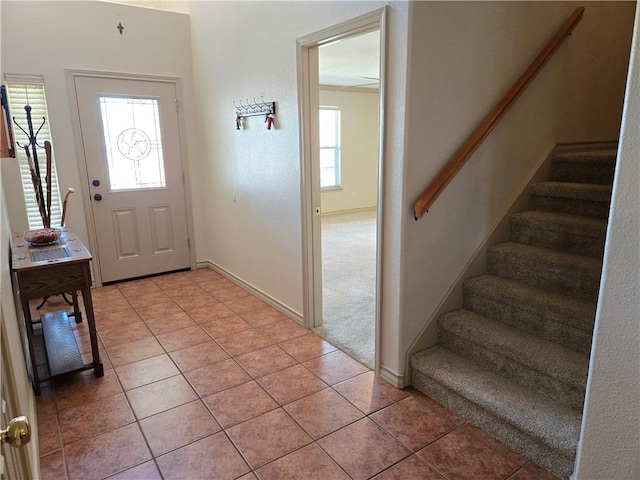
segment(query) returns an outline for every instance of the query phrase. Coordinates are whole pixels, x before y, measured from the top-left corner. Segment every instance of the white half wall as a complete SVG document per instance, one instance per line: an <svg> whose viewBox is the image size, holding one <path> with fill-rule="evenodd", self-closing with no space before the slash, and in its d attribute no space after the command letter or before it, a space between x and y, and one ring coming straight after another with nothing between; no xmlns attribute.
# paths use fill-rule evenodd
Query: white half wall
<svg viewBox="0 0 640 480"><path fill-rule="evenodd" d="M607 235L602 278L594 334L581 436L574 477L579 480L625 480L640 477L640 326L638 321L640 308L640 222L637 215L640 210L640 66L640 11L638 11L627 88L626 98Z"/></svg>
<svg viewBox="0 0 640 480"><path fill-rule="evenodd" d="M341 113L341 140L342 186L338 189L330 189L321 191L321 208L323 214L344 211L376 207L378 188L378 120L379 98L377 90L357 89L344 90L325 88L320 88L320 106L340 107Z"/></svg>
<svg viewBox="0 0 640 480"><path fill-rule="evenodd" d="M61 191L70 186L80 193L80 187L87 179L80 178L71 121L72 116L65 68L180 77L183 91L183 114L187 135L186 142L189 159L195 162L199 157L199 129L195 122L195 103L193 87L189 16L147 8L95 1L41 1L35 2L3 1L1 38L2 74L28 74L44 76L53 148ZM23 232L27 227L24 205L17 168L12 164L3 166L11 229ZM84 244L89 245L85 212L80 198L71 196L67 216L67 227L79 235ZM197 249L205 243L200 227L203 207L200 202L193 202L196 235L195 244ZM199 176L195 167L190 169L192 198L199 198ZM116 28L120 21L125 28L121 36ZM11 112L19 119L25 112ZM202 258L197 250L196 259Z"/></svg>
<svg viewBox="0 0 640 480"><path fill-rule="evenodd" d="M414 349L426 348L436 342L435 311L478 248L488 236L536 166L556 143L616 140L618 136L633 21L634 2L416 2L413 4L407 134L406 194L403 215L404 248L401 351L406 353L416 338L420 338ZM579 5L585 7L584 18L554 56L419 222L413 220L413 204L461 144L513 84L556 31Z"/></svg>

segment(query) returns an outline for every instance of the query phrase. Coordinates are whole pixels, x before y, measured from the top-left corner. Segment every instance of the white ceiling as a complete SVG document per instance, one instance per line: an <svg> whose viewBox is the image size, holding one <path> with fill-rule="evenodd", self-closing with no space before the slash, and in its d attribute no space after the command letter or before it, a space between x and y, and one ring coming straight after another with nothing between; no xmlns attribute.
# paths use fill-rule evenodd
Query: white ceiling
<svg viewBox="0 0 640 480"><path fill-rule="evenodd" d="M321 85L325 85L349 87L362 87L377 88L379 83L379 48L380 36L379 31L368 33L338 41L319 48L319 79Z"/></svg>

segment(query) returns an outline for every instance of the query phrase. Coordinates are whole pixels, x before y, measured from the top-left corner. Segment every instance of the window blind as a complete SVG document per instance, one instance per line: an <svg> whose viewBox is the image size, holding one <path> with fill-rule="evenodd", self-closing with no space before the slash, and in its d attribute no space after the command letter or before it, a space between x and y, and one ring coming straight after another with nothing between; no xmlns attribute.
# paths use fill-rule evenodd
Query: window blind
<svg viewBox="0 0 640 480"><path fill-rule="evenodd" d="M34 134L40 127L44 116L46 120L37 136L37 143L43 148L37 147L38 160L43 187L46 196L46 155L44 149L44 140L51 140L43 76L24 76L6 75L5 80L8 100L11 116L28 132L28 126L24 107L30 104ZM19 162L22 184L26 206L29 228L31 229L42 228L42 221L37 204L33 185L27 159L24 148L16 147L17 157ZM54 158L52 164L52 192L51 215L51 227L60 225L61 217L61 201ZM23 146L28 144L28 136L14 124L14 133L16 142Z"/></svg>

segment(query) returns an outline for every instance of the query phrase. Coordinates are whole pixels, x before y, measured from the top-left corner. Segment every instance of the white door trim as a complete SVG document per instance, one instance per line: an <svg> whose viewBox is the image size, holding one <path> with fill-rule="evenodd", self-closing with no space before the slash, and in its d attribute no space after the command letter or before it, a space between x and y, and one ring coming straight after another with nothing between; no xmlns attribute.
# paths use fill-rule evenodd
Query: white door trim
<svg viewBox="0 0 640 480"><path fill-rule="evenodd" d="M380 76L379 99L378 166L376 281L375 348L375 373L380 374L380 321L382 301L383 229L384 196L383 185L385 105L386 42L387 6L297 39L297 66L300 136L301 170L303 279L303 318L305 328L316 327L316 319L322 315L322 285L320 268L314 268L320 257L320 217L314 213L315 205L320 205L319 199L320 193L312 181L315 151L318 144L318 119L312 114L319 107L317 77L317 47L345 38L380 29Z"/></svg>
<svg viewBox="0 0 640 480"><path fill-rule="evenodd" d="M92 267L95 286L102 286L102 279L93 211L91 207L90 194L88 190L89 180L86 164L80 121L80 115L76 91L76 77L89 77L109 79L132 80L167 83L174 84L178 105L176 106L178 119L180 141L181 165L184 178L184 190L188 237L190 245L189 251L190 269L196 269L195 245L193 244L194 234L193 215L191 201L191 191L186 142L186 132L183 109L178 107L183 105L182 83L180 77L150 75L75 69L66 68L67 88L70 101L72 130L75 144L77 162L81 181L82 198L89 241L89 249L93 256L93 263Z"/></svg>

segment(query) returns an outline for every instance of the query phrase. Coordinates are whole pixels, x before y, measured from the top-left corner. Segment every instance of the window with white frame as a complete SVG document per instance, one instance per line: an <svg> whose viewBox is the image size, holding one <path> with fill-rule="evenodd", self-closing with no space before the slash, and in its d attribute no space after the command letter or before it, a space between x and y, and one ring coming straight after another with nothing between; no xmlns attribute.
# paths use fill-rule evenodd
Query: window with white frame
<svg viewBox="0 0 640 480"><path fill-rule="evenodd" d="M48 115L43 76L29 76L5 75L5 81L9 106L11 115L24 130L29 131L26 118L25 106L30 104L34 133L40 129L37 135L37 144L43 147L46 140L51 141ZM36 199L29 166L24 148L15 146L19 163L29 227L31 229L42 228L42 221ZM52 159L52 183L51 226L60 225L61 217L61 203L55 163ZM37 147L37 153L43 187L45 184L46 168L44 148ZM28 145L28 136L15 124L13 128L16 142L21 146Z"/></svg>
<svg viewBox="0 0 640 480"><path fill-rule="evenodd" d="M319 123L320 153L320 185L322 189L341 188L341 112L339 108L334 107L320 106Z"/></svg>

